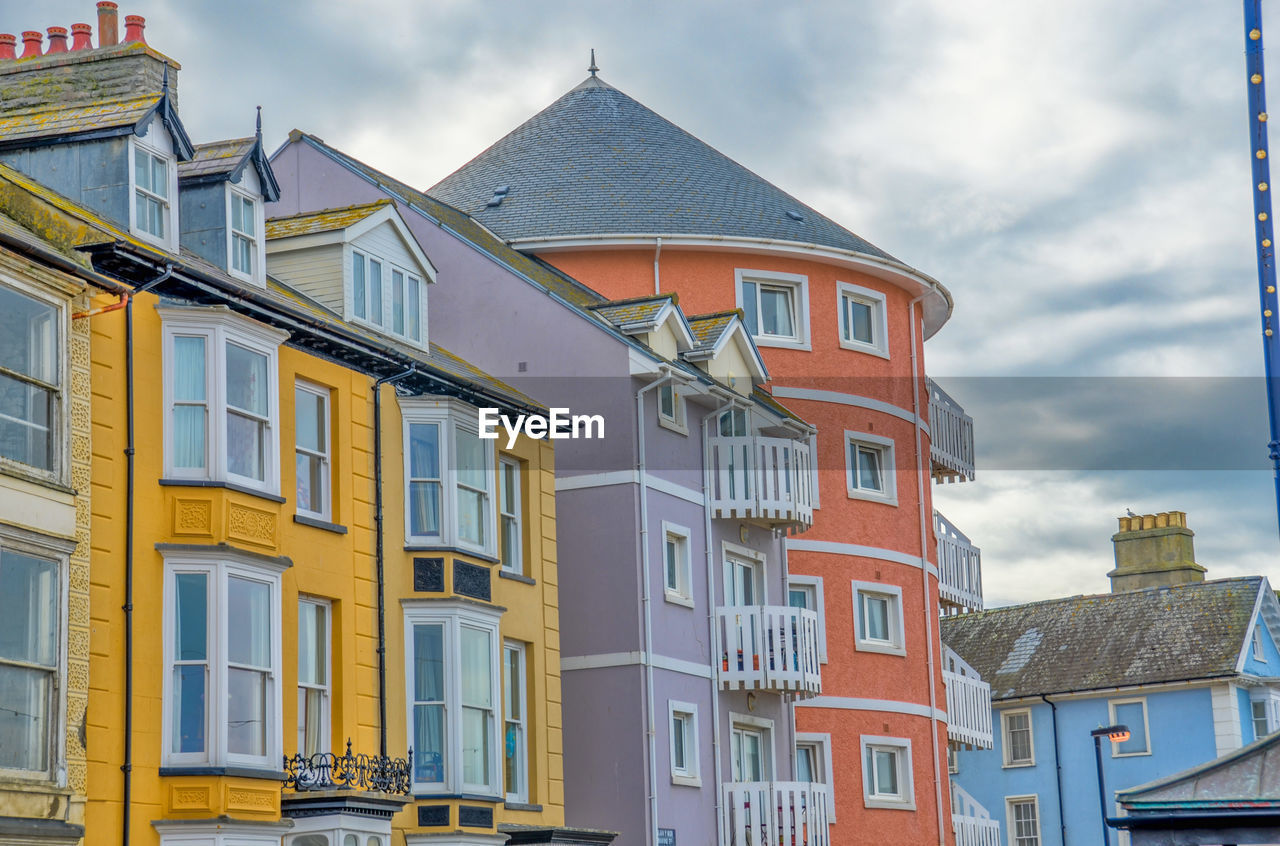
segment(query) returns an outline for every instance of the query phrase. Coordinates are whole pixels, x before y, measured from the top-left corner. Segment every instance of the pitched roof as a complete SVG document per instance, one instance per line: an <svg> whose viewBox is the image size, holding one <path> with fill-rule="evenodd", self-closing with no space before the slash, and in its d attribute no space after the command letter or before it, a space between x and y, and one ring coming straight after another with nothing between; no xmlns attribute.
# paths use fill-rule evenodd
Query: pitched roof
<svg viewBox="0 0 1280 846"><path fill-rule="evenodd" d="M343 230L357 223L384 208L393 206L392 199L381 199L374 202L268 219L265 226L267 239L272 239Z"/></svg>
<svg viewBox="0 0 1280 846"><path fill-rule="evenodd" d="M614 325L621 327L629 324L642 323L650 323L656 320L665 307L676 301L672 293L646 297L614 301L590 307L596 313Z"/></svg>
<svg viewBox="0 0 1280 846"><path fill-rule="evenodd" d="M1228 676L1233 676L1265 578L1246 577L1089 596L1077 596L948 617L941 622L941 637L991 685L993 700Z"/></svg>
<svg viewBox="0 0 1280 846"><path fill-rule="evenodd" d="M688 317L688 321L698 349L713 349L719 342L724 333L732 326L734 318L740 314L736 311L722 312Z"/></svg>
<svg viewBox="0 0 1280 846"><path fill-rule="evenodd" d="M461 209L507 240L595 234L668 234L764 238L832 247L892 260L888 254L793 197L594 75L587 79L433 187L427 193ZM508 190L499 203L496 191L504 185Z"/></svg>
<svg viewBox="0 0 1280 846"><path fill-rule="evenodd" d="M238 170L245 157L251 153L256 142L254 137L231 139L196 145L192 159L179 165L178 174L180 179L185 179L232 172Z"/></svg>
<svg viewBox="0 0 1280 846"><path fill-rule="evenodd" d="M51 105L41 108L6 113L0 120L0 142L8 143L53 136L74 135L103 130L135 127L153 112L162 99L160 94L149 94L128 99L65 107Z"/></svg>

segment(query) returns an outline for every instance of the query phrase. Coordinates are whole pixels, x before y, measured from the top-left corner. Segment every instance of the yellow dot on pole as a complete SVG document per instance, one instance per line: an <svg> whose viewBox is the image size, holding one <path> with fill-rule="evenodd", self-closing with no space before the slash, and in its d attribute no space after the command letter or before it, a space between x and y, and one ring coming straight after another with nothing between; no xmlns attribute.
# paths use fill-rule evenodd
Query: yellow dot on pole
<svg viewBox="0 0 1280 846"><path fill-rule="evenodd" d="M1258 114L1258 120L1261 122L1265 122L1268 120L1268 116L1266 112L1262 112Z"/></svg>
<svg viewBox="0 0 1280 846"><path fill-rule="evenodd" d="M1265 150L1258 150L1256 153L1256 157L1260 160L1264 159L1268 156Z"/></svg>
<svg viewBox="0 0 1280 846"><path fill-rule="evenodd" d="M1251 81L1253 84L1257 84L1261 83L1262 79L1261 74L1256 73L1251 76Z"/></svg>
<svg viewBox="0 0 1280 846"><path fill-rule="evenodd" d="M1275 293L1276 289L1275 286L1268 286L1266 290L1267 290L1267 293Z"/></svg>
<svg viewBox="0 0 1280 846"><path fill-rule="evenodd" d="M1262 212L1258 214L1258 221L1265 221L1269 218L1266 212Z"/></svg>
<svg viewBox="0 0 1280 846"><path fill-rule="evenodd" d="M1259 40L1261 36L1260 30L1255 28L1249 32L1249 38L1252 40Z"/></svg>
<svg viewBox="0 0 1280 846"><path fill-rule="evenodd" d="M1264 334L1268 337L1271 337L1273 333L1271 329L1266 329Z"/></svg>
<svg viewBox="0 0 1280 846"><path fill-rule="evenodd" d="M1271 239L1262 239L1262 246L1265 248L1269 248L1271 245Z"/></svg>

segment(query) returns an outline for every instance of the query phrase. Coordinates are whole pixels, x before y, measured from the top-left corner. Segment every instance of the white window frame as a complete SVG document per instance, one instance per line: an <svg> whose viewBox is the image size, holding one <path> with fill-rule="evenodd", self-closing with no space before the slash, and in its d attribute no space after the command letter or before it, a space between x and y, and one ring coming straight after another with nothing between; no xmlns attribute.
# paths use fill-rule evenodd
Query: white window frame
<svg viewBox="0 0 1280 846"><path fill-rule="evenodd" d="M855 643L855 650L901 656L906 656L904 615L901 586L875 582L852 581ZM889 599L889 618L887 622L890 630L890 637L887 641L876 638L862 637L864 611L863 604L863 596Z"/></svg>
<svg viewBox="0 0 1280 846"><path fill-rule="evenodd" d="M522 486L524 475L524 469L520 460L510 455L500 455L498 464L497 497L496 505L498 512L497 530L499 534L498 543L498 551L502 570L511 573L524 575L524 527ZM503 557L501 539L505 532L505 525L508 520L514 525L516 538L512 555ZM514 513L504 510L507 489L505 467L513 468L514 490Z"/></svg>
<svg viewBox="0 0 1280 846"><path fill-rule="evenodd" d="M156 306L162 320L164 431L164 470L166 479L226 482L275 496L280 492L279 380L278 347L288 338L289 334L220 308L165 306ZM230 343L267 357L268 412L264 436L264 480L260 481L232 473L228 470L227 435L226 353ZM205 383L206 435L204 468L174 468L173 427L174 338L179 336L205 338Z"/></svg>
<svg viewBox="0 0 1280 846"><path fill-rule="evenodd" d="M959 763L957 746L953 743L949 742L947 748L948 774L958 774L960 770Z"/></svg>
<svg viewBox="0 0 1280 846"><path fill-rule="evenodd" d="M799 781L798 762L798 750L800 746L809 746L815 750L815 766L819 767L823 781L813 783L822 785L827 794L828 817L832 822L836 821L836 806L834 794L833 776L834 772L831 733L795 732L796 758L792 763L795 780Z"/></svg>
<svg viewBox="0 0 1280 846"><path fill-rule="evenodd" d="M40 770L0 768L0 780L56 783L59 787L66 784L65 743L68 636L66 622L68 618L69 558L76 545L74 541L52 538L0 522L0 549L6 549L54 563L57 571L54 589L56 593L56 606L52 614L55 666L50 668L35 664L5 659L5 664L31 668L51 672L52 679L47 707L48 732L45 742L47 768Z"/></svg>
<svg viewBox="0 0 1280 846"><path fill-rule="evenodd" d="M1255 621L1252 636L1252 642L1251 653L1254 660L1264 663L1268 663L1265 650L1263 625L1260 620Z"/></svg>
<svg viewBox="0 0 1280 846"><path fill-rule="evenodd" d="M332 658L333 624L332 604L328 599L300 596L298 601L299 609L304 605L314 606L321 611L325 625L325 631L322 641L323 655L317 656L317 664L323 667L325 683L321 685L304 684L299 677L297 682L298 694L298 710L296 720L298 732L297 748L299 752L305 754L305 723L303 719L307 689L320 691L321 703L321 711L319 733L322 740L320 752L330 751L329 746L332 739ZM297 655L301 657L303 643L299 632Z"/></svg>
<svg viewBox="0 0 1280 846"><path fill-rule="evenodd" d="M442 654L445 660L444 739L446 751L443 783L411 782L414 794L472 794L501 801L504 793L500 727L504 726L505 706L501 682L503 640L498 626L503 609L457 600L403 599L406 688L406 723L408 737L414 737L414 677L413 630L416 625L443 625ZM461 761L463 752L460 633L463 626L484 630L490 634L491 652L491 685L494 716L489 769L494 782L490 785L464 783Z"/></svg>
<svg viewBox="0 0 1280 846"><path fill-rule="evenodd" d="M478 411L473 407L456 401L419 397L399 397L402 418L405 526L405 544L414 547L442 547L455 548L493 558L497 552L496 523L497 504L496 441L480 440L485 458L485 474L489 480L488 503L484 511L484 544L478 545L463 540L457 528L457 496L458 486L456 436L459 429L478 434ZM436 424L440 426L441 513L440 518L441 533L438 537L412 534L410 483L410 436L412 424Z"/></svg>
<svg viewBox="0 0 1280 846"><path fill-rule="evenodd" d="M849 498L878 502L898 506L897 476L895 463L895 443L893 439L876 434L845 430L844 435L844 460L846 471L846 485ZM851 449L855 445L879 452L881 460L881 474L884 487L882 491L857 486L856 468L850 459Z"/></svg>
<svg viewBox="0 0 1280 846"><path fill-rule="evenodd" d="M1038 800L1038 794L1029 794L1031 795L1005 796L1006 822L1006 828L1009 846L1019 846L1019 840L1016 829L1013 805L1030 803L1035 807L1036 829L1036 846L1042 846L1043 840L1042 820Z"/></svg>
<svg viewBox="0 0 1280 846"><path fill-rule="evenodd" d="M693 592L691 531L687 528L664 520L661 525L662 533L662 566L665 601L691 608L695 607ZM678 556L676 564L676 583L674 587L668 583L667 572L667 547L673 540L676 541Z"/></svg>
<svg viewBox="0 0 1280 846"><path fill-rule="evenodd" d="M758 732L762 735L761 754L761 768L764 781L773 781L776 776L775 722L771 719L729 711L730 733L730 767L729 778L732 779L732 737L734 729L744 729Z"/></svg>
<svg viewBox="0 0 1280 846"><path fill-rule="evenodd" d="M818 576L788 574L788 592L793 586L810 589L815 598L816 605L815 610L818 617L818 641L819 660L823 663L828 662L827 643L827 636L825 624L825 604L823 584L823 578Z"/></svg>
<svg viewBox="0 0 1280 846"><path fill-rule="evenodd" d="M1034 767L1036 763L1034 728L1034 716L1031 708L1015 708L1000 711L1001 742L1002 754L1002 768ZM1011 756L1010 729L1008 725L1009 716L1026 714L1027 720L1028 742L1030 758L1025 760L1015 760Z"/></svg>
<svg viewBox="0 0 1280 846"><path fill-rule="evenodd" d="M680 385L669 383L660 386L655 393L655 402L657 410L657 419L660 426L684 435L688 435L686 399L682 393ZM673 415L664 414L662 406L662 394L667 391L671 391Z"/></svg>
<svg viewBox="0 0 1280 846"><path fill-rule="evenodd" d="M171 252L177 252L179 235L177 158L172 150L166 150L160 145L144 139L154 131L168 133L158 118L153 117L145 136L129 135L128 159L129 195L129 229L132 235ZM136 149L165 161L169 195L167 199L161 198L137 186L135 153ZM165 209L164 221L166 237L160 238L141 228L137 219L136 194L140 191L161 202Z"/></svg>
<svg viewBox="0 0 1280 846"><path fill-rule="evenodd" d="M794 336L782 336L757 334L758 327L746 325L746 329L758 347L772 347L811 350L810 334L808 277L806 275L773 271L746 269L735 269L735 307L743 310L744 293L743 288L744 283L791 289L792 316L796 332Z"/></svg>
<svg viewBox="0 0 1280 846"><path fill-rule="evenodd" d="M324 521L330 521L332 512L332 454L333 450L331 402L331 390L326 387L298 379L295 383L295 418L294 438L295 456L300 453L309 457L319 459L322 468L320 493L312 492L312 500L318 499L322 507L318 512L301 507L297 494L298 481L295 477L295 488L294 495L296 510L301 515ZM316 452L302 447L298 444L296 405L298 392L306 393L321 399L320 417L324 424L324 437L323 450Z"/></svg>
<svg viewBox="0 0 1280 846"><path fill-rule="evenodd" d="M51 391L53 395L53 406L48 432L50 443L50 467L46 469L10 458L0 458L0 466L39 480L66 485L69 481L69 452L70 430L67 393L69 384L69 335L68 302L65 296L58 296L43 288L4 273L0 278L0 284L17 294L54 309L56 338L54 344L54 363L57 371L54 383L19 375L12 371L3 371L12 379Z"/></svg>
<svg viewBox="0 0 1280 846"><path fill-rule="evenodd" d="M510 718L505 694L508 686L504 675L502 694L503 704L502 737L504 749L507 723L518 724L520 739L517 758L519 791L512 793L505 793L505 765L502 773L505 799L507 803L523 804L529 802L529 722L527 689L529 680L528 676L527 643L507 639L503 644L503 653L502 674L506 671L508 652L518 655L521 679L518 691L520 717L517 721Z"/></svg>
<svg viewBox="0 0 1280 846"><path fill-rule="evenodd" d="M837 282L837 329L840 347L889 359L886 298L884 294L875 290L845 282ZM872 340L869 344L844 335L847 317L846 311L848 301L860 302L869 306L872 313Z"/></svg>
<svg viewBox="0 0 1280 846"><path fill-rule="evenodd" d="M862 772L864 807L871 808L915 810L915 798L911 746L911 739L896 737L860 735L860 767ZM879 752L886 751L894 753L899 787L902 792L898 794L885 794L873 790L874 772L867 767L867 753L870 751Z"/></svg>
<svg viewBox="0 0 1280 846"><path fill-rule="evenodd" d="M230 276L261 286L265 284L265 213L262 200L251 192L239 189L227 182L226 191L227 270ZM251 238L241 230L233 230L232 204L235 199L247 200L251 205L256 233ZM251 242L251 272L246 274L234 267L234 250L236 236Z"/></svg>
<svg viewBox="0 0 1280 846"><path fill-rule="evenodd" d="M696 704L674 700L668 700L668 727L670 772L671 784L692 787L701 787L699 750L700 740L698 721L698 709ZM675 723L678 719L684 723L684 753L685 765L683 769L677 768L676 757Z"/></svg>
<svg viewBox="0 0 1280 846"><path fill-rule="evenodd" d="M357 324L363 325L421 348L427 348L427 289L428 281L421 272L409 269L369 250L362 246L347 244L344 248L345 299L349 304L348 319ZM405 331L397 332L394 328L393 295L392 288L396 273L401 274L403 283L402 297L406 305L404 316ZM411 321L407 305L410 278L418 281L418 328L420 337L414 338L408 331ZM370 261L380 265L380 293L377 322L372 318L370 291ZM365 291L365 312L362 316L356 310L354 268L357 261L365 261L363 280Z"/></svg>
<svg viewBox="0 0 1280 846"><path fill-rule="evenodd" d="M1149 727L1147 697L1128 697L1108 700L1109 725L1116 725L1118 721L1116 714L1116 706L1130 704L1140 704L1142 708L1143 730L1146 743L1146 749L1138 752L1122 752L1118 751L1121 744L1111 741L1112 758L1127 757L1142 757L1151 755L1152 742Z"/></svg>
<svg viewBox="0 0 1280 846"><path fill-rule="evenodd" d="M162 766L235 765L277 770L283 757L281 575L289 564L283 560L237 554L227 548L211 548L208 552L188 549L164 556L163 605L164 609L163 672ZM232 576L267 584L272 592L269 606L272 668L268 679L266 741L264 754L260 756L230 753L228 749L227 703L228 677L227 638L232 624L227 618L227 583ZM182 753L173 751L173 712L175 693L173 686L175 612L176 606L175 576L181 573L201 573L207 575L206 615L207 627L206 638L208 675L205 690L205 748L204 752Z"/></svg>

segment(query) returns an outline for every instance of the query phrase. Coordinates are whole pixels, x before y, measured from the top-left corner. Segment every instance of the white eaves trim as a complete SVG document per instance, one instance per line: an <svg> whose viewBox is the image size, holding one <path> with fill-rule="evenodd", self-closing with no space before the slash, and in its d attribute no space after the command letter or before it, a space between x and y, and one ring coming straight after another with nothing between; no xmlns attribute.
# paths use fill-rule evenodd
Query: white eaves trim
<svg viewBox="0 0 1280 846"><path fill-rule="evenodd" d="M419 265L419 269L428 283L434 283L438 271L421 248L392 202L347 227L321 232L267 239L267 254L288 252L324 245L347 243L385 223L390 223L405 247Z"/></svg>

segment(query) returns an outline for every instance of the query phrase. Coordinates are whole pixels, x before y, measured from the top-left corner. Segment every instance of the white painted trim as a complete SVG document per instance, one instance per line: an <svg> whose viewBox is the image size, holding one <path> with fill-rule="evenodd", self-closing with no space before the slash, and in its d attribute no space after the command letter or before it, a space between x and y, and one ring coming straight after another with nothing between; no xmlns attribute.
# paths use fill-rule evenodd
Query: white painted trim
<svg viewBox="0 0 1280 846"><path fill-rule="evenodd" d="M857 499L886 504L896 507L899 503L895 457L896 451L894 439L883 436L845 429L843 447L846 476L847 495L851 499ZM853 485L855 468L850 459L850 449L854 444L868 447L872 450L879 452L881 460L881 472L884 490L864 489Z"/></svg>
<svg viewBox="0 0 1280 846"><path fill-rule="evenodd" d="M1216 754L1222 756L1243 746L1243 736L1235 684L1229 683L1216 684L1211 687L1211 696Z"/></svg>
<svg viewBox="0 0 1280 846"><path fill-rule="evenodd" d="M174 254L178 251L180 229L178 217L179 193L176 155L172 148L171 137L168 152L160 145L144 140L153 128L158 127L167 135L168 131L157 116L153 116L142 136L135 134L129 135L129 145L127 153L129 186L128 201L129 213L128 228L131 235ZM136 216L136 193L138 189L135 170L135 148L166 161L166 174L169 182L168 196L165 200L167 211L164 222L166 233L165 238L159 238L139 228Z"/></svg>
<svg viewBox="0 0 1280 846"><path fill-rule="evenodd" d="M333 417L331 404L332 388L298 378L294 382L294 410L293 443L295 455L295 487L293 498L296 513L324 521L330 520L332 512L333 428ZM298 504L296 458L299 449L297 426L297 395L299 391L319 398L322 405L321 409L325 431L325 442L322 446L323 474L321 489L318 495L322 508L318 511L305 510ZM313 499L318 498L313 491Z"/></svg>
<svg viewBox="0 0 1280 846"><path fill-rule="evenodd" d="M299 694L305 690L322 690L321 743L320 752L337 751L331 748L332 740L332 730L331 726L333 691L332 657L334 632L332 603L330 599L299 594L298 599L299 619L302 605L307 604L321 609L325 627L324 648L324 656L317 656L317 663L322 664L325 682L322 686L306 687L300 681L295 685ZM299 706L295 719L298 734L296 751L305 755L302 712L302 696L298 696ZM301 659L302 643L299 632L297 653L295 657Z"/></svg>
<svg viewBox="0 0 1280 846"><path fill-rule="evenodd" d="M501 722L501 737L506 738L507 706L505 695L507 686L506 671L507 667L506 654L508 649L518 656L519 672L522 683L518 690L521 734L523 738L523 746L518 750L519 782L522 789L515 793L504 793L506 803L527 803L529 799L529 779L530 723L527 691L529 682L528 673L528 643L505 638L502 645L502 665L499 674L502 678L503 710ZM505 792L506 780L503 772L503 788Z"/></svg>
<svg viewBox="0 0 1280 846"><path fill-rule="evenodd" d="M226 265L229 276L259 287L265 287L265 268L266 262L265 237L265 215L263 198L245 189L237 187L228 181L226 185L224 204ZM232 228L232 201L236 196L250 201L254 217L255 232L253 240L252 273L246 274L234 268L234 234Z"/></svg>
<svg viewBox="0 0 1280 846"><path fill-rule="evenodd" d="M860 735L860 760L862 775L864 806L868 808L915 810L914 777L910 739L884 736ZM866 762L869 747L890 748L898 750L896 761L899 786L903 791L899 800L885 796L873 795L870 790L872 777Z"/></svg>
<svg viewBox="0 0 1280 846"><path fill-rule="evenodd" d="M671 383L659 386L654 395L657 421L659 426L685 436L689 434L686 399L682 392L683 385ZM673 416L668 416L662 413L662 390L670 389L672 396Z"/></svg>
<svg viewBox="0 0 1280 846"><path fill-rule="evenodd" d="M669 767L671 783L679 786L702 787L700 773L700 734L697 704L674 700L668 700ZM688 716L690 725L683 735L686 741L685 758L686 765L683 772L677 770L675 763L675 738L674 725L677 713Z"/></svg>
<svg viewBox="0 0 1280 846"><path fill-rule="evenodd" d="M651 663L653 667L681 674L707 679L714 678L714 671L710 666L691 661L655 654L650 661L646 661L645 653L640 651L613 653L599 653L590 655L561 657L561 671L565 672L640 665Z"/></svg>
<svg viewBox="0 0 1280 846"><path fill-rule="evenodd" d="M932 564L923 561L917 556L902 552L875 547L839 542L810 540L788 537L786 541L788 551L811 552L870 558L913 567L918 569L925 565L931 574L937 576L937 568Z"/></svg>
<svg viewBox="0 0 1280 846"><path fill-rule="evenodd" d="M1239 652L1235 667L1237 673L1243 672L1245 664L1251 652L1253 630L1257 625L1261 612L1264 596L1269 587L1265 583L1260 586L1250 618L1250 625L1246 627L1246 636Z"/></svg>
<svg viewBox="0 0 1280 846"><path fill-rule="evenodd" d="M836 821L836 806L833 779L834 773L831 734L824 732L794 732L794 741L797 747L801 744L812 744L820 746L821 750L824 781L821 783L828 797L828 817L832 822ZM793 760L792 765L795 780L799 780L797 761Z"/></svg>
<svg viewBox="0 0 1280 846"><path fill-rule="evenodd" d="M904 611L901 586L876 582L868 582L853 580L852 585L854 640L856 651L872 652L900 656L906 656ZM891 643L861 637L858 633L862 622L862 594L876 595L890 599L890 618L887 622L891 632Z"/></svg>
<svg viewBox="0 0 1280 846"><path fill-rule="evenodd" d="M1029 800L1035 805L1036 823L1036 834L1039 842L1044 842L1042 821L1038 799L1038 794L1029 794L1025 795L1013 795L1004 797L1006 818L1005 825L1009 846L1017 846L1016 833L1012 808L1013 803L1023 803Z"/></svg>
<svg viewBox="0 0 1280 846"><path fill-rule="evenodd" d="M744 729L756 729L765 735L765 740L763 752L767 753L767 757L762 763L762 774L765 781L774 781L777 777L777 759L776 750L777 740L774 720L756 715L751 715L730 711L729 718L731 739L735 724ZM732 741L730 747L730 763L732 772Z"/></svg>
<svg viewBox="0 0 1280 846"><path fill-rule="evenodd" d="M580 474L567 477L556 477L555 488L557 492L631 484L639 484L639 472L632 470L623 470L598 473ZM646 486L651 490L669 495L699 505L705 504L705 497L701 492L653 475L652 473L645 473Z"/></svg>
<svg viewBox="0 0 1280 846"><path fill-rule="evenodd" d="M742 287L745 282L783 287L792 289L793 320L797 335L792 339L782 336L753 335L753 327L746 327L748 333L757 347L811 350L808 277L801 274L739 268L735 268L735 308L742 309Z"/></svg>
<svg viewBox="0 0 1280 846"><path fill-rule="evenodd" d="M792 585L813 588L816 605L815 610L818 618L819 660L824 663L828 662L827 645L827 636L825 622L825 604L823 582L823 578L819 576L788 574L788 591Z"/></svg>
<svg viewBox="0 0 1280 846"><path fill-rule="evenodd" d="M999 714L1002 760L1002 769L1008 769L1034 767L1036 763L1034 728L1034 715L1032 707L1022 708L1000 709ZM1008 718L1011 716L1025 714L1027 719L1030 759L1015 761L1010 758L1010 751Z"/></svg>
<svg viewBox="0 0 1280 846"><path fill-rule="evenodd" d="M1136 697L1108 700L1108 710L1109 724L1114 726L1119 722L1116 713L1116 706L1126 704L1141 704L1142 710L1144 736L1147 747L1145 751L1139 752L1122 753L1118 751L1119 744L1113 741L1111 743L1111 754L1112 758L1129 757L1143 757L1152 755L1152 743L1149 726L1147 697Z"/></svg>
<svg viewBox="0 0 1280 846"><path fill-rule="evenodd" d="M914 414L910 411L874 398L827 390L791 387L783 385L774 385L771 392L774 397L780 399L797 399L851 406L885 413L908 422L917 422L926 433L928 433L928 425L923 419L916 421Z"/></svg>
<svg viewBox="0 0 1280 846"><path fill-rule="evenodd" d="M693 608L694 604L692 566L691 532L689 528L665 520L661 522L662 542L663 592L665 601ZM674 589L666 584L666 545L669 537L677 538L683 542L678 545L683 554L677 562L677 584Z"/></svg>
<svg viewBox="0 0 1280 846"><path fill-rule="evenodd" d="M819 708L843 710L866 711L907 715L946 720L947 716L944 710L935 708L931 710L928 705L900 701L831 696L819 696L814 698L795 702L795 708Z"/></svg>
<svg viewBox="0 0 1280 846"><path fill-rule="evenodd" d="M882 292L838 280L836 288L838 341L841 348L879 357L890 360L886 297ZM872 308L873 338L872 343L866 343L853 339L844 337L845 303L846 299L864 302Z"/></svg>

